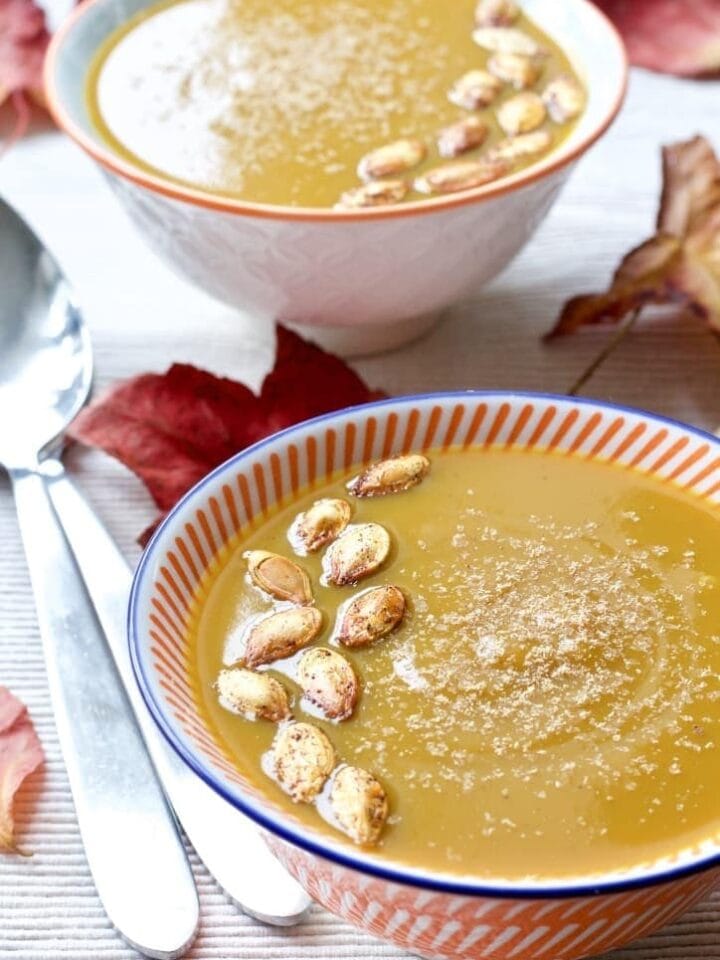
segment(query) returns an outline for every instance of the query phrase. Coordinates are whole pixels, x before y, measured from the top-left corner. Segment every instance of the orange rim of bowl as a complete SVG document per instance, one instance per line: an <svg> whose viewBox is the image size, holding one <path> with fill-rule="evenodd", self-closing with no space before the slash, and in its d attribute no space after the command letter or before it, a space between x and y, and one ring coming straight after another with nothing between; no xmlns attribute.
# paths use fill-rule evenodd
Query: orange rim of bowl
<svg viewBox="0 0 720 960"><path fill-rule="evenodd" d="M76 24L92 7L107 0L85 0L67 18L52 38L44 63L43 82L48 109L56 124L103 168L152 192L211 210L254 217L289 221L344 222L358 220L375 220L416 216L467 205L506 194L537 181L569 165L583 154L605 133L616 117L623 103L628 85L629 65L626 47L617 29L607 16L589 0L573 0L592 11L615 41L621 60L621 76L615 99L601 121L572 149L563 152L562 146L554 158L551 152L547 161L537 163L507 178L462 192L399 205L353 210L298 207L264 204L221 196L154 175L125 160L87 135L73 120L63 105L54 84L55 67L65 39Z"/></svg>

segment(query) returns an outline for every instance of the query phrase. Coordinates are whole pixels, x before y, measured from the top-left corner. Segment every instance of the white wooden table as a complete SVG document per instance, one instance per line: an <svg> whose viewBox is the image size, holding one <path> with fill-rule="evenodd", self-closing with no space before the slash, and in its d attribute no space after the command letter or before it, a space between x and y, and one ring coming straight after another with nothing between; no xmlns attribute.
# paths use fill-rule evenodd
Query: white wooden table
<svg viewBox="0 0 720 960"><path fill-rule="evenodd" d="M400 351L356 363L370 384L400 393L462 387L566 390L606 342L608 331L592 330L546 347L539 336L551 326L562 300L573 293L603 288L620 254L651 231L658 197L660 144L703 132L720 148L718 83L700 84L635 72L627 105L614 128L583 162L553 212L526 252L475 301L456 307L428 338ZM184 359L257 385L272 360L272 331L233 314L176 279L139 240L92 163L56 131L41 126L0 161L0 193L25 214L55 252L76 287L85 308L95 345L99 386L139 371L164 369L171 361ZM136 955L114 935L99 906L84 860L52 720L31 594L7 481L0 477L0 679L28 704L47 753L47 767L32 779L16 808L22 846L35 852L31 859L0 857L0 956L21 960L125 960ZM720 424L720 346L698 321L681 317L642 322L585 387L585 393L643 406L711 429ZM191 958L287 958L312 960L403 956L398 951L364 937L317 908L303 927L283 932L264 928L239 914L195 860L203 913L202 929ZM77 479L131 562L139 557L134 538L155 513L141 485L120 466L100 454L74 450L68 460ZM720 960L720 894L658 935L614 955L615 960Z"/></svg>

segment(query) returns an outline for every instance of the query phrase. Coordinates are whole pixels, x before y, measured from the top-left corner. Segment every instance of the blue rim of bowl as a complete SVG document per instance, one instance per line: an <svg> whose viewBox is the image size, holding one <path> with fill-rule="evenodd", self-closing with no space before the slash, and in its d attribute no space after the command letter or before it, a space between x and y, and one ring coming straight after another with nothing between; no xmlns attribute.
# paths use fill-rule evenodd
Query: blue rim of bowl
<svg viewBox="0 0 720 960"><path fill-rule="evenodd" d="M381 863L358 858L305 836L300 829L294 829L227 790L175 734L154 696L138 652L140 632L137 625L138 599L145 573L166 527L204 487L230 468L253 456L265 447L298 431L352 413L375 410L393 405L470 398L566 402L644 416L657 423L669 425L701 438L720 450L720 439L706 431L674 419L639 408L591 398L541 392L506 390L460 390L400 396L345 408L309 419L279 431L243 450L214 469L183 496L158 527L142 555L134 575L129 599L127 627L132 667L145 704L165 738L180 757L206 784L261 827L293 846L345 868L357 871L385 881L453 895L505 899L555 899L620 893L682 879L720 866L720 850L677 867L663 869L615 880L532 886L522 882L500 886L462 879L452 880L446 875L421 875Z"/></svg>

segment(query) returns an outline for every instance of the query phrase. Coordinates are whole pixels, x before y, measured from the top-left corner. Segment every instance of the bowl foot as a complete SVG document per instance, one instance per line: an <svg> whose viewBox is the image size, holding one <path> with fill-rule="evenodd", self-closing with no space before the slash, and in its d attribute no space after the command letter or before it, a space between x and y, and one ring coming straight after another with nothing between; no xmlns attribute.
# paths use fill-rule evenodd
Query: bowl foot
<svg viewBox="0 0 720 960"><path fill-rule="evenodd" d="M375 355L402 347L428 334L440 321L444 312L440 310L399 321L375 324L348 326L315 326L292 323L286 324L306 339L337 355L347 358Z"/></svg>

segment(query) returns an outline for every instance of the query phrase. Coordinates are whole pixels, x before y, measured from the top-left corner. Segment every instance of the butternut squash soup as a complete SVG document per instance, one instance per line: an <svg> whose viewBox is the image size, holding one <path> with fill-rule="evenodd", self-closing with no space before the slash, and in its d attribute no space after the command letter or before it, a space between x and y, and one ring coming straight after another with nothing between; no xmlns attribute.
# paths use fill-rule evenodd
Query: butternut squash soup
<svg viewBox="0 0 720 960"><path fill-rule="evenodd" d="M385 0L163 0L130 19L102 44L89 71L87 93L92 122L112 149L131 163L177 182L217 194L268 204L314 207L360 208L391 204L469 189L516 172L554 149L568 134L584 109L585 91L565 53L522 12L515 0Z"/></svg>
<svg viewBox="0 0 720 960"><path fill-rule="evenodd" d="M308 828L372 848L376 857L432 870L497 878L567 878L646 865L711 841L720 828L717 788L720 735L720 518L716 509L658 479L577 456L490 448L433 452L390 459L307 491L250 528L229 559L205 580L189 626L194 688L206 722L228 755L262 792Z"/></svg>

